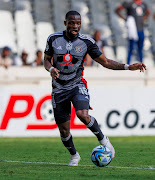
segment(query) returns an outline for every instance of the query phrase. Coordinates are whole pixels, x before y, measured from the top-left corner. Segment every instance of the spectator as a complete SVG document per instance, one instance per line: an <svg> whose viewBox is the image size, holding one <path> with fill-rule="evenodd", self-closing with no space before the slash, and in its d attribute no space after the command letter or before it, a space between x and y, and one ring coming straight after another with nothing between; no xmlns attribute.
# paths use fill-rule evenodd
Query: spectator
<svg viewBox="0 0 155 180"><path fill-rule="evenodd" d="M13 60L10 58L11 50L8 46L5 46L2 51L1 55L0 56L0 66L4 66L6 69L13 64Z"/></svg>
<svg viewBox="0 0 155 180"><path fill-rule="evenodd" d="M97 30L96 30L93 36L93 38L95 41L101 52L104 54L104 50L103 49L106 43L105 42L102 38L101 35L101 31ZM87 66L91 66L94 65L95 61L94 62L88 54L86 57L86 61L85 65Z"/></svg>
<svg viewBox="0 0 155 180"><path fill-rule="evenodd" d="M27 62L28 60L28 54L24 49L21 54L21 58L22 64L23 66L27 66L31 64Z"/></svg>
<svg viewBox="0 0 155 180"><path fill-rule="evenodd" d="M148 18L150 14L150 10L148 8L146 3L145 3L141 0L133 0L129 1L124 1L121 5L116 8L116 14L121 18L126 21L126 23L128 31L128 42L129 46L128 51L127 64L130 64L132 53L134 49L135 44L137 43L138 49L138 53L140 62L144 61L143 60L143 52L144 34L144 20L145 22ZM127 14L127 18L126 16L125 18L121 12L121 11L125 10Z"/></svg>
<svg viewBox="0 0 155 180"><path fill-rule="evenodd" d="M32 64L30 65L34 66L38 66L43 65L42 51L40 50L39 49L36 53L36 58Z"/></svg>
<svg viewBox="0 0 155 180"><path fill-rule="evenodd" d="M12 65L19 66L28 66L29 65L30 67L31 63L28 63L28 53L24 50L23 50L20 56L16 53L15 53L13 58L14 60L14 64Z"/></svg>

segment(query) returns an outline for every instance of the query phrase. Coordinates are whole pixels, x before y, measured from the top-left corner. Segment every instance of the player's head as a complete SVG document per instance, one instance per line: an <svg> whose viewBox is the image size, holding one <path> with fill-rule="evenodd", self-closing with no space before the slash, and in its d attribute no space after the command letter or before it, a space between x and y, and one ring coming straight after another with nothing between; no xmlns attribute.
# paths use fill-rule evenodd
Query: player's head
<svg viewBox="0 0 155 180"><path fill-rule="evenodd" d="M81 25L81 15L76 11L68 11L70 12L66 12L68 13L66 14L64 23L66 27L67 33L67 35L71 38L72 38L76 37L79 31L80 31Z"/></svg>
<svg viewBox="0 0 155 180"><path fill-rule="evenodd" d="M4 57L8 57L10 55L11 51L11 49L7 46L5 46L2 51L2 56Z"/></svg>

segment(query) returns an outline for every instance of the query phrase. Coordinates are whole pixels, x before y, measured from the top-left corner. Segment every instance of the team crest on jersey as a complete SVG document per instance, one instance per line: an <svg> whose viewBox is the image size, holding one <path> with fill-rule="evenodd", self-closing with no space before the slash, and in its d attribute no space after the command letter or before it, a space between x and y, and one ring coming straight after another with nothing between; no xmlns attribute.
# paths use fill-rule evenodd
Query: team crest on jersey
<svg viewBox="0 0 155 180"><path fill-rule="evenodd" d="M75 48L75 52L78 53L82 52L81 51L81 47L80 46L76 46Z"/></svg>
<svg viewBox="0 0 155 180"><path fill-rule="evenodd" d="M63 60L68 63L72 61L73 58L72 55L67 53L67 55L66 53L63 57Z"/></svg>
<svg viewBox="0 0 155 180"><path fill-rule="evenodd" d="M73 45L70 41L69 43L66 43L66 49L69 51L72 49Z"/></svg>

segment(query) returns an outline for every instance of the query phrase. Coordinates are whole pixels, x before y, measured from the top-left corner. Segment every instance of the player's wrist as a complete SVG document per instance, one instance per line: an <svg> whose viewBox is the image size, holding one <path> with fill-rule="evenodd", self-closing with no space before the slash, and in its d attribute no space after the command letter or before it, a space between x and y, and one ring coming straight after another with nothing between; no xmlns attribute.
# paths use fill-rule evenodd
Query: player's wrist
<svg viewBox="0 0 155 180"><path fill-rule="evenodd" d="M124 70L129 70L129 66L131 66L129 64L125 64L124 66Z"/></svg>
<svg viewBox="0 0 155 180"><path fill-rule="evenodd" d="M48 71L51 73L52 69L55 69L53 68L55 67L51 66Z"/></svg>

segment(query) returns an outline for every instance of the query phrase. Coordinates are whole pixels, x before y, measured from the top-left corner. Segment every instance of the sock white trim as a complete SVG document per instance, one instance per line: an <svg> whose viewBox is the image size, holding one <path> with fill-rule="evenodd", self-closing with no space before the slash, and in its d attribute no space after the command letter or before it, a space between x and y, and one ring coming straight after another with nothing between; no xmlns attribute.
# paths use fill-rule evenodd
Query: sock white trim
<svg viewBox="0 0 155 180"><path fill-rule="evenodd" d="M91 120L88 125L85 126L89 128L94 124L95 118L91 116L90 116L91 118Z"/></svg>
<svg viewBox="0 0 155 180"><path fill-rule="evenodd" d="M61 137L61 140L64 141L68 141L72 135L71 136L71 132L68 137L65 138Z"/></svg>

